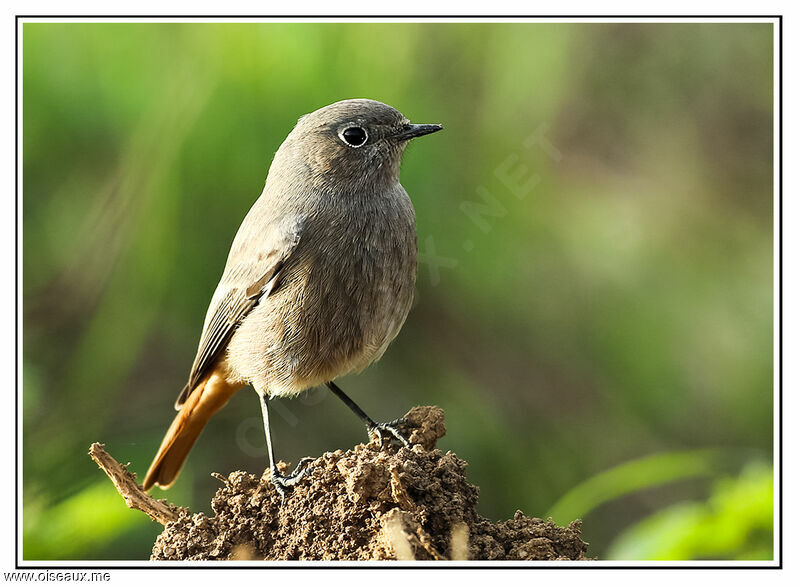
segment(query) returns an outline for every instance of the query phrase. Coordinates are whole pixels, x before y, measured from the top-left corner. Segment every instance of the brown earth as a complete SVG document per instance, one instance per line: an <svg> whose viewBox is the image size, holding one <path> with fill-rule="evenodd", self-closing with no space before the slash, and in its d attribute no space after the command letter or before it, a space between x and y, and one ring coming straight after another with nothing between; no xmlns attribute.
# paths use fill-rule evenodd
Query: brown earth
<svg viewBox="0 0 800 587"><path fill-rule="evenodd" d="M151 560L237 560L247 559L292 560L434 560L457 559L500 560L585 560L587 544L582 541L580 520L561 528L549 520L525 517L519 510L512 519L495 524L477 514L478 488L468 483L464 474L467 463L451 453L442 454L434 445L445 434L444 413L437 407L415 407L405 416L411 425L404 430L414 447L379 446L377 442L325 454L312 463L313 470L287 495L284 504L266 475L261 478L238 470L227 477L216 475L224 483L211 502L214 516L180 510L178 520L168 523L154 545Z"/></svg>

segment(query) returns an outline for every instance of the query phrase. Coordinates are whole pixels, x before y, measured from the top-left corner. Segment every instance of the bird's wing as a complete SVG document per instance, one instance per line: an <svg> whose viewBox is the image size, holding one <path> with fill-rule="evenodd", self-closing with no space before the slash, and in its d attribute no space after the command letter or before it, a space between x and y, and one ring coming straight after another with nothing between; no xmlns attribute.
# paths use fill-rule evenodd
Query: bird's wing
<svg viewBox="0 0 800 587"><path fill-rule="evenodd" d="M278 228L271 231L274 236L261 246L252 243L248 254L232 252L224 273L213 297L207 315L197 354L190 372L189 380L176 401L175 408L179 409L193 389L211 369L241 322L260 301L271 294L279 283L282 271L298 244L301 236L300 223L294 220L280 224Z"/></svg>

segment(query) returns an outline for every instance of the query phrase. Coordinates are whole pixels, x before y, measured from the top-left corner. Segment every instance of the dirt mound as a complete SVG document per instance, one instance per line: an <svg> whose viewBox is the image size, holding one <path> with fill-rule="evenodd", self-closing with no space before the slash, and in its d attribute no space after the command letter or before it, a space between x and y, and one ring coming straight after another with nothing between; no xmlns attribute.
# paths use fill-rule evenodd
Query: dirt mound
<svg viewBox="0 0 800 587"><path fill-rule="evenodd" d="M517 512L513 519L495 524L477 514L478 488L465 481L466 462L449 452L443 455L434 445L445 433L443 410L435 407L416 407L405 416L417 428L406 428L413 449L379 446L376 442L326 454L312 462L313 470L287 495L284 504L265 473L262 478L240 471L217 477L225 483L212 500L213 517L181 511L177 520L169 523L154 545L151 560L234 560L238 559L303 560L393 560L469 559L490 560L584 560L587 545L581 540L580 521L573 522L566 528Z"/></svg>

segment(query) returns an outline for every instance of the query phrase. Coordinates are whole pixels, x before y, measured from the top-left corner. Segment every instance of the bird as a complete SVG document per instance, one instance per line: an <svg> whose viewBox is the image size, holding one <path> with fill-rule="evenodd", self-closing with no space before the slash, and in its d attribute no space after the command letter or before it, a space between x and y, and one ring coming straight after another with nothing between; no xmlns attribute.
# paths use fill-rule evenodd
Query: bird
<svg viewBox="0 0 800 587"><path fill-rule="evenodd" d="M273 156L262 193L245 216L233 240L223 273L211 300L188 381L175 402L176 414L144 479L143 489L172 486L190 450L210 418L239 390L250 384L259 396L265 433L271 481L282 497L308 473L310 458L302 459L292 473L284 474L277 468L269 422L269 400L295 396L308 389L324 384L364 422L371 437L409 445L398 427L400 420L376 423L334 382L338 377L359 372L380 359L401 328L411 308L416 281L417 261L416 219L413 204L399 180L400 164L410 140L442 130L442 124L413 124L395 108L373 99L340 100L301 117Z"/></svg>

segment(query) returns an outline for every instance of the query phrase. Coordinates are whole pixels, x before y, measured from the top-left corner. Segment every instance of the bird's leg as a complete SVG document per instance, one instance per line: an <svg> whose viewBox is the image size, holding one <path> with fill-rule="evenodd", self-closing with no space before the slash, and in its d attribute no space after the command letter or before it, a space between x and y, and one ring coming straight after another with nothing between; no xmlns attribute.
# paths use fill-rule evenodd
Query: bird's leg
<svg viewBox="0 0 800 587"><path fill-rule="evenodd" d="M270 464L270 479L277 491L281 496L281 500L282 506L285 499L286 492L299 482L311 469L307 466L313 459L307 457L300 460L296 468L289 475L283 475L277 467L274 455L269 423L268 404L268 395L259 393L262 411L264 426Z"/></svg>
<svg viewBox="0 0 800 587"><path fill-rule="evenodd" d="M382 447L384 436L388 436L396 440L405 447L410 449L411 445L397 427L408 422L402 418L384 423L377 423L373 420L348 396L332 381L325 383L332 392L344 402L359 418L366 426L370 437L377 436Z"/></svg>

